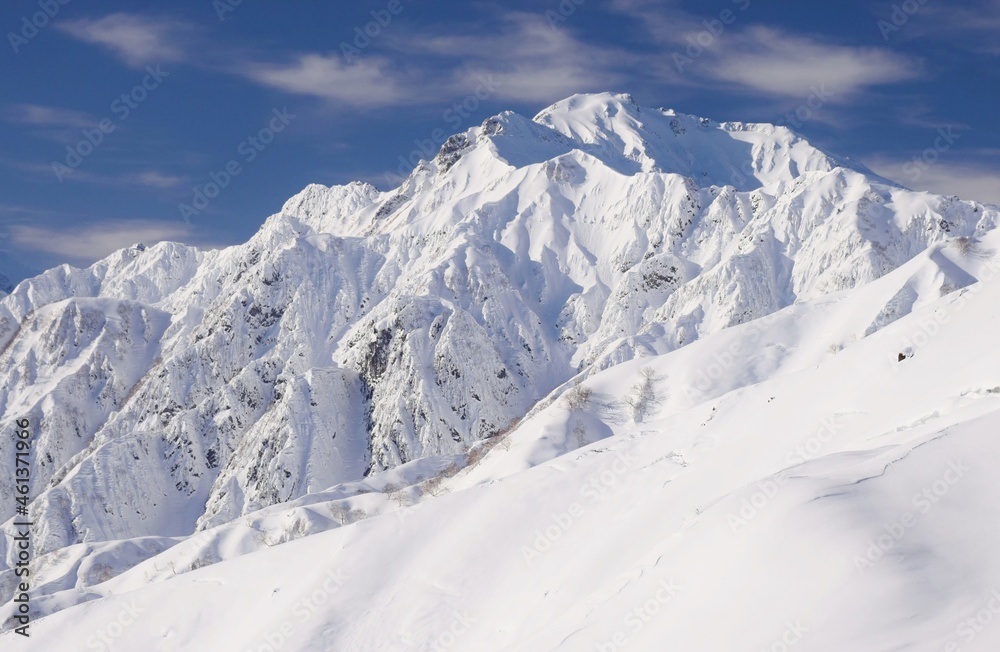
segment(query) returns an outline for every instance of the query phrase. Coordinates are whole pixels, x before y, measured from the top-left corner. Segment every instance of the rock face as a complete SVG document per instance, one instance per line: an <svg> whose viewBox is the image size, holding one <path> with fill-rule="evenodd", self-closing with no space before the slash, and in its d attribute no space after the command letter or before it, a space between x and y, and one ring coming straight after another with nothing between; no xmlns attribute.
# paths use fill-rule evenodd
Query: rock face
<svg viewBox="0 0 1000 652"><path fill-rule="evenodd" d="M873 281L945 238L977 236L997 225L997 208L903 189L857 165L820 151L786 128L755 124L724 123L638 106L627 96L602 94L569 97L530 120L507 112L448 140L436 160L422 163L400 187L383 193L361 182L339 187L309 186L269 219L247 244L205 253L174 242L123 250L85 270L61 266L20 284L0 302L0 427L28 417L33 434L32 493L38 555L73 543L183 534L421 457L457 453L504 428L567 379L643 355L668 352L711 332L756 319L793 303ZM888 306L875 331L906 310L905 295ZM957 270L945 285L957 290L971 281ZM0 456L12 459L11 438L0 438ZM0 494L11 493L10 476L0 476ZM0 519L13 516L8 502L0 505Z"/></svg>

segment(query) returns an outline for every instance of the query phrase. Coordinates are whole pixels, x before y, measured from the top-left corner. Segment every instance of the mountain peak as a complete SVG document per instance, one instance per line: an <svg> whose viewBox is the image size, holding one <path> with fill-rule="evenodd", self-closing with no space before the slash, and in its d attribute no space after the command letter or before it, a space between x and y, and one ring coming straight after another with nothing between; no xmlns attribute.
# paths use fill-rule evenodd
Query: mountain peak
<svg viewBox="0 0 1000 652"><path fill-rule="evenodd" d="M556 114L579 113L605 113L621 111L639 113L642 109L631 94L627 93L601 92L599 93L586 93L576 94L554 103L541 111L534 118L535 122L545 123L547 116Z"/></svg>
<svg viewBox="0 0 1000 652"><path fill-rule="evenodd" d="M694 180L699 187L716 186L732 186L740 190L791 182L803 173L815 171L827 172L836 167L858 168L820 150L789 129L775 125L733 122L720 123L708 118L685 114L671 109L642 108L630 94L613 93L576 94L550 106L535 116L534 122L553 130L569 139L574 146L600 159L621 173L657 172L681 174Z"/></svg>

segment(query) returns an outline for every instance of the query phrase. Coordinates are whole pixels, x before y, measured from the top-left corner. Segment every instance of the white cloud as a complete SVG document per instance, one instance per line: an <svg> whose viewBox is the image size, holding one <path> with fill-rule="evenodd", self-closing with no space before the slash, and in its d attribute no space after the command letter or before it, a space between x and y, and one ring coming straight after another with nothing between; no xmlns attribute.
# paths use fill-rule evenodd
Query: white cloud
<svg viewBox="0 0 1000 652"><path fill-rule="evenodd" d="M911 161L882 157L874 157L865 162L872 170L907 187L917 190L924 190L944 195L956 195L963 199L1000 205L1000 164L973 162L950 163L944 160L940 160L928 166L914 166Z"/></svg>
<svg viewBox="0 0 1000 652"><path fill-rule="evenodd" d="M634 19L638 30L665 48L662 57L671 61L671 67L660 66L655 70L663 82L700 85L717 83L734 84L771 98L796 98L809 96L813 88L824 84L834 96L830 102L845 102L870 87L914 79L922 74L922 62L886 48L856 47L841 45L777 29L750 24L750 5L734 2L728 9L732 17L726 25L715 16L696 15L680 8L675 0L612 0L611 9Z"/></svg>
<svg viewBox="0 0 1000 652"><path fill-rule="evenodd" d="M182 222L171 222L148 220L122 220L100 222L74 228L13 225L9 227L11 240L16 247L51 254L78 264L90 264L119 249L141 242L147 246L163 240L184 240L190 236L190 227Z"/></svg>
<svg viewBox="0 0 1000 652"><path fill-rule="evenodd" d="M32 104L16 104L9 107L3 114L4 120L10 123L44 127L73 127L84 128L94 126L99 120L83 112L54 107Z"/></svg>
<svg viewBox="0 0 1000 652"><path fill-rule="evenodd" d="M287 64L262 63L238 66L238 73L261 84L289 92L317 97L352 106L378 106L398 104L422 104L470 94L478 89L484 78L496 81L494 97L518 101L550 102L580 91L607 89L620 79L613 67L628 64L628 56L584 44L562 29L554 29L543 14L508 14L495 30L485 34L453 29L436 35L424 33L417 34L400 29L384 36L380 43L392 58L365 53L354 63L347 63L339 52L327 54L308 53ZM436 59L433 63L412 70L403 63L421 57Z"/></svg>
<svg viewBox="0 0 1000 652"><path fill-rule="evenodd" d="M175 176L167 175L154 171L149 171L138 174L135 178L138 183L142 185L158 188L168 188L177 186L183 182L184 178Z"/></svg>
<svg viewBox="0 0 1000 652"><path fill-rule="evenodd" d="M195 30L188 24L171 19L146 17L123 13L115 13L96 20L84 19L59 23L59 29L79 40L109 49L131 66L140 67L148 63L183 60L188 58L184 43Z"/></svg>
<svg viewBox="0 0 1000 652"><path fill-rule="evenodd" d="M844 101L869 87L900 82L918 77L923 70L919 61L886 49L850 47L828 44L769 28L755 26L733 35L713 50L708 61L707 73L716 79L741 85L766 94L794 97L809 95L811 88L825 85L833 97L832 102Z"/></svg>
<svg viewBox="0 0 1000 652"><path fill-rule="evenodd" d="M196 26L168 19L118 13L94 20L80 20L61 24L61 29L79 40L109 49L130 65L138 66L153 62L179 61L224 73L237 75L263 86L298 95L309 96L352 107L372 107L436 103L475 92L482 76L489 75L499 83L495 97L517 101L550 102L576 92L606 89L619 84L622 68L635 69L639 58L626 52L582 43L563 27L553 27L543 13L507 13L488 30L443 28L436 33L413 33L401 27L388 31L378 41L382 54L366 50L349 63L339 49L328 52L305 52L284 60L267 60L238 49L205 41ZM190 56L191 51L200 52L197 58Z"/></svg>
<svg viewBox="0 0 1000 652"><path fill-rule="evenodd" d="M305 54L288 64L259 63L240 67L238 72L248 78L266 86L297 94L313 96L354 106L371 106L390 105L404 98L407 93L404 80L391 72L385 59L370 57L349 65L339 53L327 55ZM408 92L419 93L418 89L414 87Z"/></svg>
<svg viewBox="0 0 1000 652"><path fill-rule="evenodd" d="M180 61L227 74L234 74L264 86L299 95L311 96L355 106L381 106L394 104L410 95L415 98L422 90L403 76L393 72L390 63L383 58L367 55L354 64L347 63L339 51L329 54L305 53L285 62L257 61L240 49L211 43L202 36L197 26L163 17L156 18L124 13L117 13L95 20L85 19L61 24L61 29L79 40L109 49L131 66L137 67L155 62ZM198 52L198 57L191 56L191 52Z"/></svg>
<svg viewBox="0 0 1000 652"><path fill-rule="evenodd" d="M497 81L494 97L516 101L548 103L578 92L606 90L618 84L622 78L617 68L635 63L637 58L624 52L593 46L580 41L564 28L551 25L544 14L510 13L488 33L465 32L458 35L451 33L433 37L400 35L391 41L392 46L405 53L430 55L450 59L454 68L446 90L455 95L464 95L475 91L484 77Z"/></svg>
<svg viewBox="0 0 1000 652"><path fill-rule="evenodd" d="M693 15L679 8L677 0L611 0L610 9L634 19L639 30L658 42L674 45L685 44L684 38L687 34L705 29L704 23ZM738 17L743 17L736 4L731 10Z"/></svg>

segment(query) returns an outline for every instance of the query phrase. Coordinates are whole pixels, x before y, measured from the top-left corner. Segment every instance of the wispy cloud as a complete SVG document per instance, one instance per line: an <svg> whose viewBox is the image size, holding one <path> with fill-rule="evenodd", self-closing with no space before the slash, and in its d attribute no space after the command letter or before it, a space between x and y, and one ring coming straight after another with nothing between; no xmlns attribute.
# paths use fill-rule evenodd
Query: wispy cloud
<svg viewBox="0 0 1000 652"><path fill-rule="evenodd" d="M734 35L709 61L707 72L715 79L742 85L763 93L796 97L808 92L811 87L825 84L835 101L844 101L873 86L896 83L917 78L922 72L922 65L918 60L886 49L850 47L825 43L766 27L754 26Z"/></svg>
<svg viewBox="0 0 1000 652"><path fill-rule="evenodd" d="M74 143L80 140L82 129L94 128L101 120L84 112L57 107L32 104L14 104L0 109L0 120L18 127L19 131L27 133L47 141L63 144Z"/></svg>
<svg viewBox="0 0 1000 652"><path fill-rule="evenodd" d="M304 54L287 63L256 63L242 64L234 69L245 77L263 85L296 94L317 97L353 106L371 106L388 105L412 98L418 87L409 85L407 81L392 71L392 67L387 60L380 58L368 58L348 64L339 53L333 54Z"/></svg>
<svg viewBox="0 0 1000 652"><path fill-rule="evenodd" d="M52 255L80 264L90 264L119 249L141 242L148 245L165 240L185 240L191 235L190 228L185 223L148 220L115 220L95 223L73 228L26 225L18 224L9 227L10 237L16 247Z"/></svg>
<svg viewBox="0 0 1000 652"><path fill-rule="evenodd" d="M687 12L672 0L613 0L611 5L614 10L635 20L637 29L649 39L665 49L662 59L677 57L688 60L682 75L677 75L677 67L658 66L663 81L705 86L734 85L757 95L776 99L801 97L809 94L811 88L825 84L831 95L830 102L846 102L872 87L915 79L924 72L921 60L885 48L855 47L778 29L751 24L751 13L742 14L738 2L728 9L734 18L727 25L715 19L717 32L709 32L705 17Z"/></svg>
<svg viewBox="0 0 1000 652"><path fill-rule="evenodd" d="M674 1L614 0L611 8L634 19L653 46L643 49L624 49L577 38L569 20L566 25L550 24L544 13L509 12L498 14L487 30L478 25L425 27L418 34L401 24L380 38L378 52L366 51L349 63L338 49L277 57L208 42L197 26L168 18L116 13L103 18L64 23L61 29L81 40L110 49L132 66L155 61L181 61L246 79L265 87L351 107L417 105L470 93L485 74L497 81L495 98L544 104L574 93L619 87L624 80L674 84L739 87L761 98L784 99L807 96L811 87L825 84L835 103L846 103L872 87L914 79L924 72L920 60L885 48L852 47L743 22L750 17L744 14L708 47L689 74L680 74L671 61L672 52L683 52L693 34L706 30L701 17L681 9Z"/></svg>
<svg viewBox="0 0 1000 652"><path fill-rule="evenodd" d="M188 56L185 44L199 30L189 23L162 17L148 17L124 13L116 13L97 19L83 19L59 23L58 28L78 40L100 46L111 51L132 67L140 67L148 63L186 60Z"/></svg>
<svg viewBox="0 0 1000 652"><path fill-rule="evenodd" d="M389 39L392 47L411 55L430 55L443 58L452 65L450 92L467 95L487 74L497 82L495 96L501 99L530 102L551 102L578 92L605 90L618 84L624 78L618 69L637 62L635 56L614 49L598 47L579 40L570 31L550 24L543 14L508 13L485 34L470 30L450 30L446 33L418 38L410 34L400 34L397 39Z"/></svg>
<svg viewBox="0 0 1000 652"><path fill-rule="evenodd" d="M924 190L944 195L955 195L967 200L973 200L1000 205L1000 157L994 152L992 161L984 161L953 163L941 159L932 165L921 167L919 177L914 179L912 162L886 156L876 156L865 160L865 164L877 173L915 190Z"/></svg>
<svg viewBox="0 0 1000 652"><path fill-rule="evenodd" d="M178 186L184 182L185 178L177 176L168 175L155 171L147 171L137 174L134 178L139 184L151 187L164 189Z"/></svg>
<svg viewBox="0 0 1000 652"><path fill-rule="evenodd" d="M610 5L611 10L634 19L641 34L663 44L675 44L683 42L683 38L686 34L704 29L704 25L694 16L678 6L678 0L611 0Z"/></svg>
<svg viewBox="0 0 1000 652"><path fill-rule="evenodd" d="M604 90L619 83L624 68L635 69L640 60L622 50L593 45L575 38L568 29L551 25L543 13L508 12L499 16L487 32L473 25L457 30L454 25L425 28L418 34L401 26L379 40L380 53L369 51L349 62L338 49L327 52L301 52L291 56L270 56L208 41L198 26L169 18L117 13L97 19L85 19L60 24L63 31L77 39L109 50L134 68L153 62L176 61L243 78L265 87L351 107L375 107L439 103L442 97L459 97L475 90L481 76L489 75L497 81L495 97L518 101L549 102L583 90Z"/></svg>
<svg viewBox="0 0 1000 652"><path fill-rule="evenodd" d="M148 63L169 61L182 62L225 74L236 75L260 85L294 94L315 97L357 107L392 105L416 96L420 87L394 70L392 63L383 58L369 56L353 63L347 63L338 49L335 53L303 53L280 60L262 60L259 53L251 54L239 48L208 42L197 25L169 18L116 13L97 19L88 19L62 23L60 29L81 41L108 49L130 66L139 67Z"/></svg>
<svg viewBox="0 0 1000 652"><path fill-rule="evenodd" d="M963 3L950 3L934 2L922 3L916 12L908 12L903 9L902 3L884 2L878 13L886 39L892 41L932 40L946 41L951 48L1000 57L1000 0L968 0ZM905 21L899 22L898 16L904 17Z"/></svg>
<svg viewBox="0 0 1000 652"><path fill-rule="evenodd" d="M78 183L116 187L142 187L158 189L167 189L176 187L187 182L187 177L177 176L154 170L148 170L140 172L126 171L118 174L112 173L98 173L77 168L66 174L65 181ZM22 174L26 176L51 180L55 179L52 165L0 156L0 166Z"/></svg>
<svg viewBox="0 0 1000 652"><path fill-rule="evenodd" d="M493 94L496 98L536 102L553 101L579 91L606 89L622 77L613 70L617 66L627 64L630 57L586 44L575 39L568 31L553 28L542 14L509 13L499 20L488 33L477 33L473 28L416 34L401 28L382 38L384 56L369 55L348 64L340 52L303 54L288 63L240 63L235 69L244 76L261 84L289 92L317 97L352 106L380 106L398 104L425 104L443 96L461 96L472 92L485 76L495 81ZM416 69L407 68L405 62L421 59L434 62Z"/></svg>
<svg viewBox="0 0 1000 652"><path fill-rule="evenodd" d="M922 98L917 96L908 99L904 97L890 108L899 124L934 130L947 123L956 129L969 130L969 125L944 118Z"/></svg>
<svg viewBox="0 0 1000 652"><path fill-rule="evenodd" d="M15 124L43 127L54 127L63 128L67 127L84 128L92 126L99 121L94 117L82 112L62 108L32 104L15 104L8 107L0 115L4 121Z"/></svg>

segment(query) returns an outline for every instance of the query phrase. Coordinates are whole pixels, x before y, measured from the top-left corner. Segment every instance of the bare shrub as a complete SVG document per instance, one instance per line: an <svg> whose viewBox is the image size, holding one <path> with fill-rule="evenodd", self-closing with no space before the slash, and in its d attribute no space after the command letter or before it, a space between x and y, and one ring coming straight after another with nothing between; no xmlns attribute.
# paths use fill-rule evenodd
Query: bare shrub
<svg viewBox="0 0 1000 652"><path fill-rule="evenodd" d="M486 439L482 440L478 446L469 451L467 458L466 467L471 468L475 466L483 460L495 447L500 446L504 451L509 451L511 446L510 435L516 430L522 419L514 419L505 427Z"/></svg>
<svg viewBox="0 0 1000 652"><path fill-rule="evenodd" d="M324 507L332 519L341 526L345 526L365 519L369 516L366 510L359 508L351 508L350 503L343 499L328 503Z"/></svg>
<svg viewBox="0 0 1000 652"><path fill-rule="evenodd" d="M588 444L587 430L585 425L582 420L576 419L572 431L576 442L577 448L582 448Z"/></svg>
<svg viewBox="0 0 1000 652"><path fill-rule="evenodd" d="M967 255L975 250L976 241L974 238L966 236L960 236L954 240L955 245L961 254Z"/></svg>
<svg viewBox="0 0 1000 652"><path fill-rule="evenodd" d="M338 502L328 506L328 509L333 519L342 526L366 519L368 515L364 509L351 509L346 503Z"/></svg>
<svg viewBox="0 0 1000 652"><path fill-rule="evenodd" d="M383 493L387 494L388 498L395 503L401 508L407 506L408 500L408 488L394 483L389 483L383 489Z"/></svg>
<svg viewBox="0 0 1000 652"><path fill-rule="evenodd" d="M109 580L115 576L114 569L109 565L102 563L96 563L90 569L84 582L83 586L91 586L99 584Z"/></svg>
<svg viewBox="0 0 1000 652"><path fill-rule="evenodd" d="M420 486L421 490L425 493L436 497L445 492L444 485L445 481L456 475L461 468L458 464L452 464L436 475L423 482Z"/></svg>
<svg viewBox="0 0 1000 652"><path fill-rule="evenodd" d="M502 439L500 435L495 435L478 443L479 444L468 451L466 458L466 468L472 468L479 464L488 454L493 448L500 444Z"/></svg>
<svg viewBox="0 0 1000 652"><path fill-rule="evenodd" d="M329 505L328 510L333 520L341 525L345 525L350 522L349 519L351 510L347 505L341 502L337 502Z"/></svg>
<svg viewBox="0 0 1000 652"><path fill-rule="evenodd" d="M637 423L643 420L650 410L659 401L654 389L655 370L649 365L640 368L639 379L624 397L623 401L630 411L633 421Z"/></svg>
<svg viewBox="0 0 1000 652"><path fill-rule="evenodd" d="M567 408L574 411L578 411L585 408L593 395L593 390L585 385L578 384L564 394L564 401Z"/></svg>
<svg viewBox="0 0 1000 652"><path fill-rule="evenodd" d="M258 528L251 518L247 517L245 520L246 527L251 530L252 535L255 541L260 545L270 547L276 544L271 535L271 533L264 528L263 522L261 525L261 529ZM176 574L176 572L173 568L173 562L171 562L171 568Z"/></svg>
<svg viewBox="0 0 1000 652"><path fill-rule="evenodd" d="M186 572L192 571L218 563L220 560L210 553L205 553L191 562Z"/></svg>

